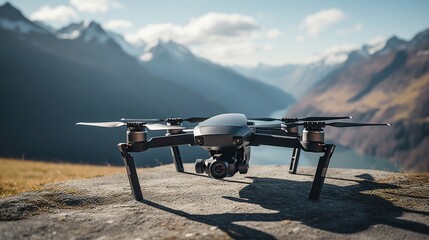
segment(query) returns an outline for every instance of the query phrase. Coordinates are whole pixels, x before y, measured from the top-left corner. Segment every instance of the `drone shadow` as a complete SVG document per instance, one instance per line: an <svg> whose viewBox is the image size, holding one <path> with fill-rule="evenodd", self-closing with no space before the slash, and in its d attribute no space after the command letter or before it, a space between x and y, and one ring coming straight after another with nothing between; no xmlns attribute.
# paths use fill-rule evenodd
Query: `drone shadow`
<svg viewBox="0 0 429 240"><path fill-rule="evenodd" d="M308 196L312 182L308 181L304 182L282 179L249 177L254 181L239 191L240 198L226 196L222 197L231 201L255 204L267 209L274 210L277 213L228 213L201 215L188 213L184 211L173 209L148 200L142 200L141 202L161 210L195 221L218 227L232 238L275 239L273 235L266 232L241 225L235 224L235 222L255 221L260 222L278 222L284 220L298 221L310 227L335 233L346 234L359 232L377 224L383 224L413 232L425 234L429 234L429 226L421 223L400 219L404 213L413 213L425 215L429 215L429 212L411 210L393 205L391 202L378 196L362 193L367 190L384 189L394 189L399 187L395 185L374 182L371 175L366 174L359 176L362 180L341 179L358 183L350 186L338 186L325 183L320 201L309 201Z"/></svg>
<svg viewBox="0 0 429 240"><path fill-rule="evenodd" d="M248 182L234 180L230 179L215 179L206 175L198 174L190 172L185 172L187 171L183 172L182 173L182 174L186 174L195 176L200 177L208 178L219 181L223 181L232 183L247 184L252 184Z"/></svg>

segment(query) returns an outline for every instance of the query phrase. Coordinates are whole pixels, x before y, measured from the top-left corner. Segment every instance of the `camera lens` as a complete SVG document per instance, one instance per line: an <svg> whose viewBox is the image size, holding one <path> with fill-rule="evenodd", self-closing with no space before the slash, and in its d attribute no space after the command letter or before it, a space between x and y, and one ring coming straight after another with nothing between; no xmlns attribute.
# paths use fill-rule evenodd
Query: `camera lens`
<svg viewBox="0 0 429 240"><path fill-rule="evenodd" d="M216 165L214 168L214 172L215 170L216 174L220 174L219 175L223 173L225 170L225 166L221 165Z"/></svg>
<svg viewBox="0 0 429 240"><path fill-rule="evenodd" d="M216 178L220 179L226 177L228 173L228 169L227 164L223 161L216 160L212 162L210 166L210 172L213 177Z"/></svg>

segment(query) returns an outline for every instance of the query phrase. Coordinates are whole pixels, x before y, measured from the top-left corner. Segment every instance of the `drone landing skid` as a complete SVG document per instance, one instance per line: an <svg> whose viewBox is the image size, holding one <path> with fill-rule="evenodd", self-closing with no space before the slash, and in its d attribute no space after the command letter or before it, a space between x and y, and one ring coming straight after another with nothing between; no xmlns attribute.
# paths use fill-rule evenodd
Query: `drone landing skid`
<svg viewBox="0 0 429 240"><path fill-rule="evenodd" d="M289 173L294 174L296 174L299 161L300 154L301 150L300 148L294 148L293 151L291 160L290 165Z"/></svg>
<svg viewBox="0 0 429 240"><path fill-rule="evenodd" d="M184 169L180 153L178 146L173 146L171 147L170 147L172 155L172 158L176 168L177 173L178 172L184 172Z"/></svg>
<svg viewBox="0 0 429 240"><path fill-rule="evenodd" d="M324 182L329 163L335 149L335 145L330 144L326 144L325 147L324 155L320 157L314 178L309 198L311 200L318 200L320 196L321 192Z"/></svg>
<svg viewBox="0 0 429 240"><path fill-rule="evenodd" d="M120 143L122 144L118 144L119 149L125 165L127 172L129 181L134 198L138 201L143 200L143 197L140 186L136 169L133 157L129 154L127 148L127 144L125 143Z"/></svg>

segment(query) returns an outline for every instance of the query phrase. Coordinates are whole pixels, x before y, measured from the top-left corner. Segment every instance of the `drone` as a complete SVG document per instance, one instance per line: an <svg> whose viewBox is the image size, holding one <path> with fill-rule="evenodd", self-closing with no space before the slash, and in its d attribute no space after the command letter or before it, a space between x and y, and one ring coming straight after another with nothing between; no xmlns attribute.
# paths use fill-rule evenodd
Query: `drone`
<svg viewBox="0 0 429 240"><path fill-rule="evenodd" d="M351 116L341 117L316 117L294 118L272 118L268 117L258 118L247 118L244 114L236 113L228 113L209 117L172 118L160 119L129 119L123 118L117 122L80 122L75 124L78 125L111 128L126 126L127 130L126 136L126 143L119 143L118 146L127 171L129 181L133 196L137 200L142 200L143 198L133 156L129 153L146 151L153 148L170 147L174 164L177 172L184 172L182 160L178 146L182 145L199 146L208 151L211 157L207 159L197 159L195 163L195 171L199 174L205 173L209 176L219 180L227 177L231 177L237 173L246 174L249 168L250 154L250 147L263 145L289 148L293 148L289 172L296 175L301 151L317 153L324 153L319 159L309 197L310 200L319 200L329 163L335 149L335 145L324 143L324 127L333 127L392 126L388 123L368 123L328 122L332 120L351 119ZM166 131L165 136L156 136L148 139L147 131ZM182 122L197 123L196 127L190 128L184 127ZM255 121L270 122L276 121L281 123L259 125L255 124ZM302 134L299 133L299 126L303 126Z"/></svg>

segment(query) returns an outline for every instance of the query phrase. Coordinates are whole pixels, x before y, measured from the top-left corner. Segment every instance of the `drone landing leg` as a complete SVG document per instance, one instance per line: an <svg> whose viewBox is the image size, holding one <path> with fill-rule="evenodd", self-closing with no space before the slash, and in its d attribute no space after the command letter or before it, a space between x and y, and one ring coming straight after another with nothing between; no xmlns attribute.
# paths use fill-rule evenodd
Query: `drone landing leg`
<svg viewBox="0 0 429 240"><path fill-rule="evenodd" d="M172 156L174 164L175 164L176 170L178 172L184 172L183 164L182 161L180 153L178 146L172 146L171 149Z"/></svg>
<svg viewBox="0 0 429 240"><path fill-rule="evenodd" d="M325 145L325 150L324 155L320 157L317 168L316 172L312 186L309 198L311 200L318 200L320 196L322 188L325 178L330 159L335 149L335 145L330 144L326 144L328 145Z"/></svg>
<svg viewBox="0 0 429 240"><path fill-rule="evenodd" d="M119 149L121 153L127 172L129 181L133 195L136 200L142 200L143 198L139 182L135 165L133 157L128 153L127 148L127 144L123 143L122 144L118 144Z"/></svg>
<svg viewBox="0 0 429 240"><path fill-rule="evenodd" d="M294 148L293 151L291 160L290 165L289 173L294 174L296 174L299 161L300 154L301 150L300 148Z"/></svg>

